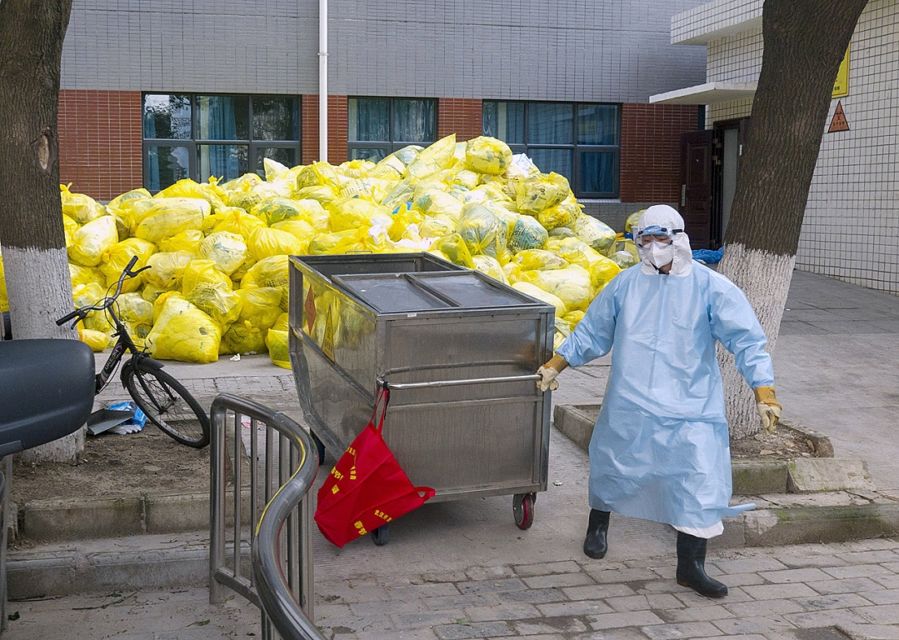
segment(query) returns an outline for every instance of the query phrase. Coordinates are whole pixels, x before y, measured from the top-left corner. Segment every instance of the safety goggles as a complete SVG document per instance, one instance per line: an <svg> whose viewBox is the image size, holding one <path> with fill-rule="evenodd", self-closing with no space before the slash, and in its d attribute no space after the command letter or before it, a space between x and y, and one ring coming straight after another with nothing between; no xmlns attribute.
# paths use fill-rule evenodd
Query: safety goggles
<svg viewBox="0 0 899 640"><path fill-rule="evenodd" d="M635 238L637 244L642 246L643 242L647 239L672 240L675 235L683 232L683 229L671 229L658 225L651 225L645 228L637 230Z"/></svg>

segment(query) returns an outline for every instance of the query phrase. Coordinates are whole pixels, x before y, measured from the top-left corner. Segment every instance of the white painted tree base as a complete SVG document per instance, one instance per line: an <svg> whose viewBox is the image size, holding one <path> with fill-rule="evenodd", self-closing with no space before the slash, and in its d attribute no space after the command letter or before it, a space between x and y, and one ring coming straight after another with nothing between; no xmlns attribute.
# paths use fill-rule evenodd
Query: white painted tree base
<svg viewBox="0 0 899 640"><path fill-rule="evenodd" d="M789 289L796 256L779 255L759 250L747 250L742 244L728 244L719 271L743 290L752 306L768 339L767 351L772 354L777 339ZM719 347L719 359L724 383L725 403L732 439L740 439L758 433L761 428L753 393L735 367L733 356L724 349Z"/></svg>
<svg viewBox="0 0 899 640"><path fill-rule="evenodd" d="M59 339L77 339L77 333L67 326L57 327L55 320L73 309L67 253L65 248L45 250L30 248L3 247L3 256L13 335L14 339L54 338ZM22 454L22 459L29 462L74 462L84 448L84 433L81 429L75 433Z"/></svg>

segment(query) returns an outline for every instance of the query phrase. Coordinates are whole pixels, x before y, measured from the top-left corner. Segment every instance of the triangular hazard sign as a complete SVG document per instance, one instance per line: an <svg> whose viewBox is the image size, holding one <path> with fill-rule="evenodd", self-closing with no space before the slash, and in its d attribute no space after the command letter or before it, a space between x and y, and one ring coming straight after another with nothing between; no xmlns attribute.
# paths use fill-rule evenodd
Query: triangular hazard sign
<svg viewBox="0 0 899 640"><path fill-rule="evenodd" d="M850 130L841 101L839 100L829 127L828 133L847 131Z"/></svg>

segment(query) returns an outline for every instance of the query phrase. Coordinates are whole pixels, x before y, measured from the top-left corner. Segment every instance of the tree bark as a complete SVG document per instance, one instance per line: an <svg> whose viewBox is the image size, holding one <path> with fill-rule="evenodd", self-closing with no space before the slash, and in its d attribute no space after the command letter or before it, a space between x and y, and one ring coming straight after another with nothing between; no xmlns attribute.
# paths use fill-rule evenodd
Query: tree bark
<svg viewBox="0 0 899 640"><path fill-rule="evenodd" d="M837 70L867 0L765 0L763 11L763 60L725 241L726 251L719 270L743 289L752 304L769 339L769 351L773 350L784 310L811 181L817 160ZM721 356L732 439L737 439L758 433L760 426L752 393L736 372L729 353Z"/></svg>
<svg viewBox="0 0 899 640"><path fill-rule="evenodd" d="M54 320L72 309L72 297L62 220L59 182L57 116L62 46L71 11L71 0L44 2L40 0L3 0L0 4L0 126L4 134L0 137L0 234L13 334L14 338L75 338L75 333L67 327L57 327ZM32 459L73 460L84 435L79 433L33 451Z"/></svg>

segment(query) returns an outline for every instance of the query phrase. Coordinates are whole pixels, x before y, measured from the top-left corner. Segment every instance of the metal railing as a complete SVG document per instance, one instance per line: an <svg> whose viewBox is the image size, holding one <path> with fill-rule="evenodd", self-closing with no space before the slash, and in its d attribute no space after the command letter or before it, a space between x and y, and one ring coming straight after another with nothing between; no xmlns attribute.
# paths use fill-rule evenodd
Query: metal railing
<svg viewBox="0 0 899 640"><path fill-rule="evenodd" d="M310 435L298 424L280 412L276 413L257 403L229 394L221 394L213 401L211 415L210 552L210 603L222 603L228 589L242 596L260 608L262 616L262 639L279 637L285 640L325 640L313 622L313 563L311 555L309 501L304 499L314 482L318 467L316 451ZM243 453L249 451L249 463ZM251 569L245 567L249 557Z"/></svg>

